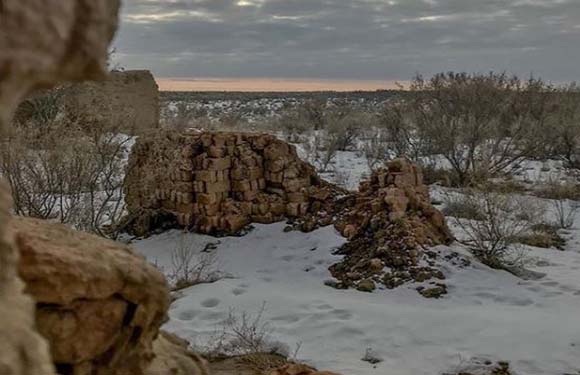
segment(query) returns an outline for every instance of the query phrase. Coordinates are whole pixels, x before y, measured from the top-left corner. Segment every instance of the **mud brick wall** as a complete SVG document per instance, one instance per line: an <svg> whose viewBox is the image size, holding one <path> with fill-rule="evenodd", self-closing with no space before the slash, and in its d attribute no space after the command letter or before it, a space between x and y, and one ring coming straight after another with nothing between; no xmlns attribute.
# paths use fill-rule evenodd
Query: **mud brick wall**
<svg viewBox="0 0 580 375"><path fill-rule="evenodd" d="M150 130L159 128L160 111L158 87L151 72L144 70L112 72L106 80L95 82L91 81L67 85L63 90L65 106L72 116L82 114L84 122L95 122L108 128L117 128L126 134L137 135Z"/></svg>
<svg viewBox="0 0 580 375"><path fill-rule="evenodd" d="M126 198L130 217L139 218L132 230L138 234L145 234L158 224L159 217L176 220L180 227L189 228L202 233L236 233L250 223L273 223L284 219L304 216L317 205L316 200L321 196L319 187L320 181L311 165L300 160L294 147L269 135L242 133L178 133L161 132L156 134L141 137L133 148L129 163L126 181Z"/></svg>

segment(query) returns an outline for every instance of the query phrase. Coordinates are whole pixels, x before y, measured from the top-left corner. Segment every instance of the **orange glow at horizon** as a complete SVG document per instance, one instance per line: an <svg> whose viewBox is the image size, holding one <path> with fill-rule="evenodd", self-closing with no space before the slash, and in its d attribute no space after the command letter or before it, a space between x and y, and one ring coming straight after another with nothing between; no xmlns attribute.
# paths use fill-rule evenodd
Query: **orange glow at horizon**
<svg viewBox="0 0 580 375"><path fill-rule="evenodd" d="M397 82L393 81L367 80L334 80L312 79L245 78L161 78L156 78L160 91L229 91L252 92L298 92L302 91L306 92L311 91L372 91L390 89L398 89ZM400 82L404 84L407 82Z"/></svg>

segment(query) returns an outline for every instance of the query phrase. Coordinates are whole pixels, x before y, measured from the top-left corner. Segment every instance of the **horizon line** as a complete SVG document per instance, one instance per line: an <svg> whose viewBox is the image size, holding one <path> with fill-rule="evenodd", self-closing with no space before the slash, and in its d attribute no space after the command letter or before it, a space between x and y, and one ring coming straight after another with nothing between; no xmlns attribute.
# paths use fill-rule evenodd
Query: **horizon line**
<svg viewBox="0 0 580 375"><path fill-rule="evenodd" d="M405 81L383 80L355 79L329 79L319 78L315 79L303 78L252 78L246 77L242 78L220 77L154 77L157 83L160 91L188 91L211 92L315 92L334 91L338 92L391 90L401 88L397 85L406 83Z"/></svg>

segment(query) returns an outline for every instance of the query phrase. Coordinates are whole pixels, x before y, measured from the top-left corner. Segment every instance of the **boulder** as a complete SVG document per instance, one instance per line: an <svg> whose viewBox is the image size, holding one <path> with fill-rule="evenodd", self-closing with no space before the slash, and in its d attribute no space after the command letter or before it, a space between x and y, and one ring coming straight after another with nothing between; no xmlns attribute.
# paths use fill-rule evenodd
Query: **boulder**
<svg viewBox="0 0 580 375"><path fill-rule="evenodd" d="M151 364L146 370L145 375L209 375L208 365L207 361L195 353L190 351L188 342L172 334L162 331L153 344L153 350L155 354L155 358Z"/></svg>
<svg viewBox="0 0 580 375"><path fill-rule="evenodd" d="M163 275L142 257L135 254L129 247L91 235L74 231L64 226L33 219L15 218L10 225L16 245L21 255L19 274L26 284L25 292L36 300L36 322L39 332L49 341L52 358L59 373L63 375L108 375L143 374L153 356L152 343L157 336L160 325L164 322L169 304L169 291Z"/></svg>

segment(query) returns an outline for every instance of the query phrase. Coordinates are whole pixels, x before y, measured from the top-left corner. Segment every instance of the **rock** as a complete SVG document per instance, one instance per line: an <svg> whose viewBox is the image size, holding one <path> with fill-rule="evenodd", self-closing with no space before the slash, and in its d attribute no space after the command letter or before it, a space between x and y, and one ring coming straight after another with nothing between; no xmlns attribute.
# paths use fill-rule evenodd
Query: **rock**
<svg viewBox="0 0 580 375"><path fill-rule="evenodd" d="M88 375L115 375L140 374L148 365L152 357L152 345L160 326L164 322L169 304L169 291L163 275L142 257L135 254L129 247L88 234L74 231L64 226L33 219L15 218L10 227L21 255L19 272L26 285L25 291L36 300L36 321L39 332L50 342L50 350L57 369L63 374Z"/></svg>
<svg viewBox="0 0 580 375"><path fill-rule="evenodd" d="M197 354L192 352L188 349L189 345L187 342L172 334L162 331L153 344L153 350L155 354L155 358L151 364L146 370L144 375L210 375L207 361Z"/></svg>
<svg viewBox="0 0 580 375"><path fill-rule="evenodd" d="M427 288L423 288L419 290L419 293L426 298L439 298L444 295L447 294L447 289L443 286L437 286L435 287Z"/></svg>
<svg viewBox="0 0 580 375"><path fill-rule="evenodd" d="M34 314L34 304L31 298L23 293L24 285L17 274L18 253L13 245L12 236L7 233L10 218L8 213L10 202L5 185L0 180L0 318L0 373L12 375L50 375L55 373L49 354L47 342L35 331Z"/></svg>
<svg viewBox="0 0 580 375"><path fill-rule="evenodd" d="M367 292L371 292L375 290L376 288L374 281L373 281L369 279L364 279L366 280L361 280L357 285L357 289L360 291Z"/></svg>
<svg viewBox="0 0 580 375"><path fill-rule="evenodd" d="M370 260L369 265L369 269L373 272L377 272L381 271L384 267L384 266L383 262L379 259L378 258L374 258Z"/></svg>
<svg viewBox="0 0 580 375"><path fill-rule="evenodd" d="M288 364L270 372L269 375L340 375L338 374L326 371L318 371L308 366L301 364Z"/></svg>
<svg viewBox="0 0 580 375"><path fill-rule="evenodd" d="M118 0L3 0L0 5L0 113L0 137L5 134L14 110L23 97L35 89L48 87L64 80L77 80L103 77L109 43L117 27ZM18 253L8 232L10 201L5 185L0 180L0 373L10 375L50 375L55 372L49 356L47 343L35 330L33 300L23 294L23 284L17 273Z"/></svg>

